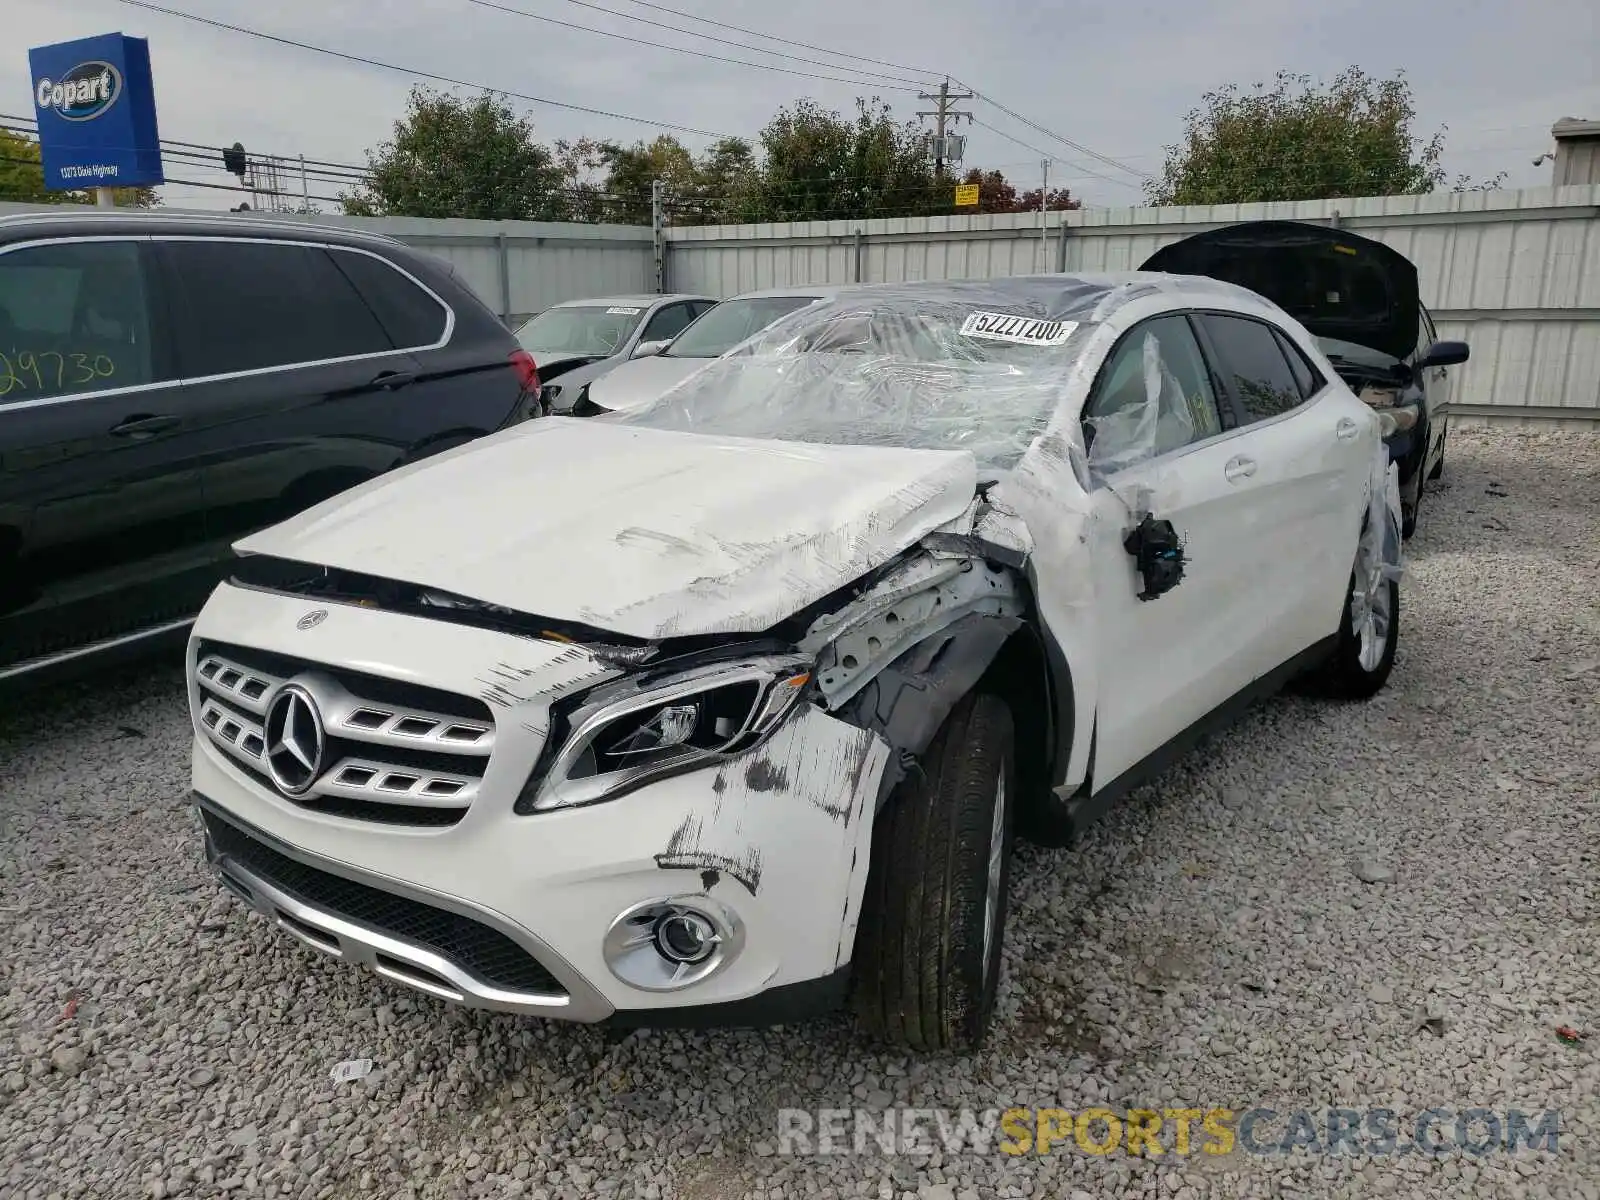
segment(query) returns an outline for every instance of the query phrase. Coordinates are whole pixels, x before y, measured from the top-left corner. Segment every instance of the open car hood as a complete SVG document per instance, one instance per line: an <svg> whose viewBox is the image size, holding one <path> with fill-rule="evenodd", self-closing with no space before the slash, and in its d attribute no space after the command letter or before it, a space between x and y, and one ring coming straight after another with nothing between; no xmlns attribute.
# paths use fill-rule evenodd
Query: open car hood
<svg viewBox="0 0 1600 1200"><path fill-rule="evenodd" d="M969 509L977 486L977 465L967 452L811 444L722 437L622 426L601 420L546 417L390 472L238 542L236 550L406 582L532 615L645 639L763 630L847 585Z"/></svg>
<svg viewBox="0 0 1600 1200"><path fill-rule="evenodd" d="M1250 289L1278 305L1302 323L1314 336L1352 342L1403 361L1417 348L1420 308L1417 267L1387 245L1339 229L1288 221L1263 221L1238 224L1197 234L1160 249L1141 265L1144 271L1210 277Z"/></svg>

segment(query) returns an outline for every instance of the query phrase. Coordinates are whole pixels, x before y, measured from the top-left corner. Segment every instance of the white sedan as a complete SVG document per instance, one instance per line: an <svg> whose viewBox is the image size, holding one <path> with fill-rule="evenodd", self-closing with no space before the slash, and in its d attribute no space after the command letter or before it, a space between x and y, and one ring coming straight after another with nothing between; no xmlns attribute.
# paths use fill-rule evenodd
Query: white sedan
<svg viewBox="0 0 1600 1200"><path fill-rule="evenodd" d="M1199 278L1123 273L855 289L796 311L634 414L534 421L366 484L241 543L238 576L219 587L195 626L190 651L195 791L209 857L227 887L309 946L451 1002L578 1021L647 1024L781 1022L846 1002L880 1035L920 1049L969 1048L984 1040L997 991L1013 831L1058 844L1207 729L1302 671L1344 697L1372 695L1391 673L1398 631L1399 507L1376 415L1348 390L1302 325L1251 291Z"/></svg>

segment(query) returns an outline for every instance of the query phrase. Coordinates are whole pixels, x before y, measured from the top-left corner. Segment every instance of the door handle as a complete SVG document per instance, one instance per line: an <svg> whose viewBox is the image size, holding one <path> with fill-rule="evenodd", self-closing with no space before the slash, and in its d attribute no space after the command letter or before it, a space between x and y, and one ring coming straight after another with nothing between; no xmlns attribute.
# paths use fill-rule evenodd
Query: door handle
<svg viewBox="0 0 1600 1200"><path fill-rule="evenodd" d="M1339 440L1351 440L1357 436L1360 428L1358 423L1352 419L1347 417L1339 420L1335 427L1335 433Z"/></svg>
<svg viewBox="0 0 1600 1200"><path fill-rule="evenodd" d="M1231 483L1254 475L1257 468L1255 460L1242 456L1236 456L1228 461L1225 467L1225 478Z"/></svg>
<svg viewBox="0 0 1600 1200"><path fill-rule="evenodd" d="M180 424L180 417L173 415L160 415L136 414L126 418L108 431L112 436L136 438L148 437L172 428Z"/></svg>
<svg viewBox="0 0 1600 1200"><path fill-rule="evenodd" d="M381 372L371 380L369 387L387 390L396 390L414 383L417 378L416 372L388 370Z"/></svg>

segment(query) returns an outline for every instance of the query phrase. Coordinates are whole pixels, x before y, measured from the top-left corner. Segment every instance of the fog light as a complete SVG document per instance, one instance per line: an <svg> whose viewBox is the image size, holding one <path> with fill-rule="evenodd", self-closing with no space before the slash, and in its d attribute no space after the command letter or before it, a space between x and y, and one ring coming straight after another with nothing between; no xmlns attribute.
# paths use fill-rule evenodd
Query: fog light
<svg viewBox="0 0 1600 1200"><path fill-rule="evenodd" d="M648 901L634 906L617 916L604 936L603 955L611 972L626 984L648 991L672 991L704 981L734 958L743 946L743 926L732 911L703 894Z"/></svg>
<svg viewBox="0 0 1600 1200"><path fill-rule="evenodd" d="M713 953L720 939L711 923L698 912L681 911L665 914L656 921L654 932L656 948L661 955L674 963L695 964L702 962Z"/></svg>

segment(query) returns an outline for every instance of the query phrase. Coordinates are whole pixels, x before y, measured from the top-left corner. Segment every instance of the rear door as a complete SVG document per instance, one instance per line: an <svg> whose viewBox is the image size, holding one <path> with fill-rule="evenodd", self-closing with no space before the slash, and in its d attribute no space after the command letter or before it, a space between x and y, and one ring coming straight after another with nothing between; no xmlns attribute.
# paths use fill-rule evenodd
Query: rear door
<svg viewBox="0 0 1600 1200"><path fill-rule="evenodd" d="M1325 378L1283 332L1266 320L1234 313L1210 312L1197 317L1207 352L1236 409L1241 435L1226 464L1230 485L1240 500L1235 534L1246 548L1254 571L1244 618L1255 628L1247 650L1256 676L1266 674L1337 629L1359 531L1361 482L1367 475L1373 446L1372 415L1340 385Z"/></svg>
<svg viewBox="0 0 1600 1200"><path fill-rule="evenodd" d="M148 241L133 236L36 241L0 248L0 671L23 660L59 655L95 641L131 635L193 615L213 584L205 556L197 439L200 425L179 384L166 339L165 299L150 268Z"/></svg>
<svg viewBox="0 0 1600 1200"><path fill-rule="evenodd" d="M1229 463L1243 453L1243 441L1232 429L1232 411L1206 366L1190 321L1182 314L1168 314L1143 322L1124 335L1103 366L1084 412L1093 486L1092 543L1098 671L1094 780L1097 791L1193 725L1252 681L1246 646L1256 634L1252 619L1261 604L1253 578L1256 550L1239 532L1251 524L1250 501L1229 475ZM1171 523L1184 546L1185 571L1180 584L1151 600L1138 599L1145 585L1124 540L1144 513Z"/></svg>
<svg viewBox="0 0 1600 1200"><path fill-rule="evenodd" d="M226 560L232 542L391 468L441 419L416 386L421 366L408 348L398 347L357 287L322 245L262 239L193 237L158 240L156 248L173 301L177 361L194 403L206 418L201 486L207 509L207 535L214 557ZM443 312L434 324L442 341L448 322Z"/></svg>

